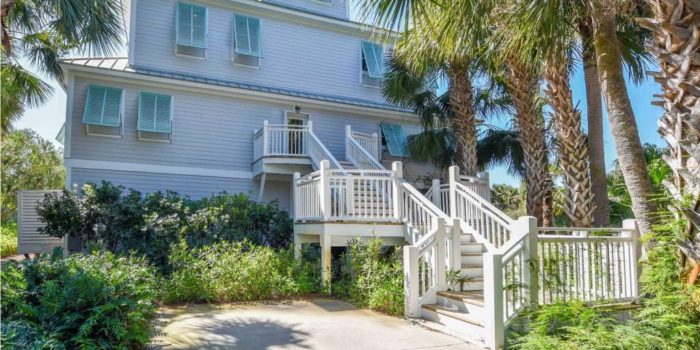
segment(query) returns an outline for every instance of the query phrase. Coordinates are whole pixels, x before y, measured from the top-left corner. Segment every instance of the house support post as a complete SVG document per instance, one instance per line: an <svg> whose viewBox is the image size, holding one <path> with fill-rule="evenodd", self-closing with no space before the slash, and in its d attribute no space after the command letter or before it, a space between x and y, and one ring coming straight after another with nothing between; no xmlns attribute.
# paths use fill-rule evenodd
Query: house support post
<svg viewBox="0 0 700 350"><path fill-rule="evenodd" d="M484 294L485 312L486 317L485 322L485 343L486 347L496 350L502 348L505 343L504 307L503 292L504 291L503 278L502 254L491 252L483 253Z"/></svg>
<svg viewBox="0 0 700 350"><path fill-rule="evenodd" d="M642 248L640 240L640 233L637 221L633 219L628 219L623 221L623 227L622 236L630 239L630 261L629 260L631 274L630 279L630 284L631 297L635 298L639 296L639 279L640 275L639 260L642 254Z"/></svg>
<svg viewBox="0 0 700 350"><path fill-rule="evenodd" d="M331 233L324 227L320 237L321 257L322 279L322 287L326 292L330 292L331 280Z"/></svg>
<svg viewBox="0 0 700 350"><path fill-rule="evenodd" d="M393 191L393 205L394 217L397 221L402 222L401 203L401 182L403 178L403 167L401 161L393 161L391 170L394 172Z"/></svg>
<svg viewBox="0 0 700 350"><path fill-rule="evenodd" d="M418 302L419 292L419 279L418 256L418 247L407 245L403 247L404 273L404 300L405 308L404 313L406 317L421 317L421 308Z"/></svg>
<svg viewBox="0 0 700 350"><path fill-rule="evenodd" d="M268 173L263 173L261 177L260 183L260 187L258 195L258 202L262 202L263 200L263 196L265 187L266 179L266 174Z"/></svg>

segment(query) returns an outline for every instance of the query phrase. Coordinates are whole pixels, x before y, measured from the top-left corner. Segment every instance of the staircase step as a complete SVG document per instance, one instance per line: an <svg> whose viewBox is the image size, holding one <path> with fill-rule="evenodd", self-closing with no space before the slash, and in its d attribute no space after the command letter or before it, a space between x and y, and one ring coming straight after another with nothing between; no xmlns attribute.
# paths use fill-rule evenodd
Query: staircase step
<svg viewBox="0 0 700 350"><path fill-rule="evenodd" d="M468 253L462 252L461 255L461 261L463 265L468 264L472 265L476 264L482 266L483 266L483 254L481 253Z"/></svg>
<svg viewBox="0 0 700 350"><path fill-rule="evenodd" d="M461 245L461 251L464 253L483 253L484 249L483 244L475 242L462 242Z"/></svg>
<svg viewBox="0 0 700 350"><path fill-rule="evenodd" d="M482 291L463 292L447 291L445 292L437 292L437 303L442 306L448 309L465 313L470 315L474 319L481 320L485 320L486 316L487 316L483 301L483 298L479 299L479 295L483 295Z"/></svg>
<svg viewBox="0 0 700 350"><path fill-rule="evenodd" d="M464 291L472 291L483 290L483 284L484 286L483 279L483 273L482 271L482 276L476 277L478 276L474 276L474 278L471 283L466 283L464 287Z"/></svg>
<svg viewBox="0 0 700 350"><path fill-rule="evenodd" d="M424 319L429 320L424 325L429 328L448 334L465 341L479 344L483 344L485 339L485 330L483 324L483 320L469 314L449 309L436 304L422 305L421 313Z"/></svg>
<svg viewBox="0 0 700 350"><path fill-rule="evenodd" d="M483 320L473 316L467 313L453 310L437 304L426 304L421 306L423 307L421 308L429 310L438 314L447 316L461 321L467 323L481 327L483 327Z"/></svg>
<svg viewBox="0 0 700 350"><path fill-rule="evenodd" d="M479 265L462 265L460 272L461 275L465 275L474 278L482 278L483 276L483 266Z"/></svg>

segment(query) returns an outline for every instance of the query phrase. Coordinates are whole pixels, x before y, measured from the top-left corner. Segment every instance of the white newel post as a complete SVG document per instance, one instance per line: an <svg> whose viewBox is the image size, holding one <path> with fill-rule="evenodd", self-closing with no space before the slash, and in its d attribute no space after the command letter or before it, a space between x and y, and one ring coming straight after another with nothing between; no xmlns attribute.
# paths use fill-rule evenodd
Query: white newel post
<svg viewBox="0 0 700 350"><path fill-rule="evenodd" d="M406 317L421 317L421 308L418 302L419 286L418 247L407 245L403 247L404 273L404 297L405 307L404 313Z"/></svg>
<svg viewBox="0 0 700 350"><path fill-rule="evenodd" d="M320 197L323 219L324 222L330 218L331 214L331 194L329 174L329 170L330 166L329 161L324 159L320 164Z"/></svg>
<svg viewBox="0 0 700 350"><path fill-rule="evenodd" d="M293 187L292 194L292 217L295 221L296 216L299 211L299 206L298 201L299 195L298 190L297 183L300 177L300 173L296 171L293 175L293 179L292 186ZM295 231L293 238L294 250L294 255L295 259L299 259L301 256L302 246L299 237Z"/></svg>
<svg viewBox="0 0 700 350"><path fill-rule="evenodd" d="M350 139L352 138L352 134L351 125L346 125L345 130L345 156L346 160L350 160Z"/></svg>
<svg viewBox="0 0 700 350"><path fill-rule="evenodd" d="M642 254L642 249L638 224L636 220L632 219L623 220L623 229L627 229L622 232L622 236L630 238L632 240L628 243L630 246L630 271L632 272L630 278L632 297L637 298L639 295L639 277L640 275L639 260Z"/></svg>
<svg viewBox="0 0 700 350"><path fill-rule="evenodd" d="M303 150L303 154L307 155L311 155L309 153L309 147L308 147L310 135L303 135L303 145L304 149ZM311 134L312 132L313 134L313 123L310 119L307 122L307 133Z"/></svg>
<svg viewBox="0 0 700 350"><path fill-rule="evenodd" d="M381 153L379 150L380 145L379 138L378 134L376 132L372 134L374 145L373 144L374 149L374 153L373 156L375 156L376 160L379 161L381 160Z"/></svg>
<svg viewBox="0 0 700 350"><path fill-rule="evenodd" d="M437 221L437 226L435 242L436 246L436 268L435 270L437 275L436 278L436 283L437 291L442 291L447 290L446 271L446 239L446 229L445 220L440 217Z"/></svg>
<svg viewBox="0 0 700 350"><path fill-rule="evenodd" d="M459 168L456 166L450 166L448 170L449 180L449 213L450 217L455 218L457 217L456 188L456 184L459 179Z"/></svg>
<svg viewBox="0 0 700 350"><path fill-rule="evenodd" d="M461 262L461 252L462 254L461 245L461 228L459 219L454 218L453 221L451 233L451 239L452 241L450 257L452 258L450 270L461 270L462 263Z"/></svg>
<svg viewBox="0 0 700 350"><path fill-rule="evenodd" d="M401 200L401 182L403 178L403 169L401 161L393 161L391 170L394 172L395 177L393 183L393 202L394 218L398 221L402 220L401 214L402 216L401 209L402 205Z"/></svg>
<svg viewBox="0 0 700 350"><path fill-rule="evenodd" d="M264 119L263 126L263 156L265 156L269 155L269 144L268 121Z"/></svg>
<svg viewBox="0 0 700 350"><path fill-rule="evenodd" d="M485 184L484 197L488 202L491 202L490 181L489 177L489 173L486 171L482 171L484 172L479 172L477 175L478 178L482 179L482 182Z"/></svg>
<svg viewBox="0 0 700 350"><path fill-rule="evenodd" d="M526 248L526 256L527 260L523 267L522 276L522 280L528 290L528 305L534 309L538 303L538 294L539 288L538 281L537 254L537 241L538 237L537 218L529 216L524 216L518 218L513 224L512 231L516 236L524 232L527 236L524 240Z"/></svg>
<svg viewBox="0 0 700 350"><path fill-rule="evenodd" d="M485 345L491 349L499 349L505 345L504 307L503 292L504 288L503 281L503 276L502 255L498 253L487 252L483 254L484 264L483 268L484 280L484 292L485 312L486 316L485 323Z"/></svg>
<svg viewBox="0 0 700 350"><path fill-rule="evenodd" d="M431 189L432 187L432 197L431 199L432 203L443 210L445 210L445 208L441 208L440 197L440 180L438 179L433 179Z"/></svg>

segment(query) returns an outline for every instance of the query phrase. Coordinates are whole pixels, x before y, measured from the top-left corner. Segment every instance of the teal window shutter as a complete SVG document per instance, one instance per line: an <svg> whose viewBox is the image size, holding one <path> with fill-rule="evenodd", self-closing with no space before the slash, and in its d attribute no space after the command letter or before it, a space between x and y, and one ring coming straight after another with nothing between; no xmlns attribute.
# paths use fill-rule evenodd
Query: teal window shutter
<svg viewBox="0 0 700 350"><path fill-rule="evenodd" d="M374 43L363 41L362 43L363 70L365 70L371 78L382 78L384 71L384 63L383 50L381 45Z"/></svg>
<svg viewBox="0 0 700 350"><path fill-rule="evenodd" d="M403 157L406 156L405 147L406 149L406 137L401 125L397 124L386 123L382 123L381 126L383 134L388 146L390 155L395 156L399 156Z"/></svg>
<svg viewBox="0 0 700 350"><path fill-rule="evenodd" d="M177 4L176 21L176 43L180 45L201 48L207 48L207 11L205 7L192 5L193 4L179 3Z"/></svg>
<svg viewBox="0 0 700 350"><path fill-rule="evenodd" d="M107 126L115 127L120 126L121 120L121 113L123 89L99 86L93 85L89 85L85 105L83 120L84 124Z"/></svg>
<svg viewBox="0 0 700 350"><path fill-rule="evenodd" d="M172 100L172 96L152 93L141 92L139 96L139 107L137 129L141 131L164 133L171 133Z"/></svg>
<svg viewBox="0 0 700 350"><path fill-rule="evenodd" d="M234 51L239 54L252 56L261 57L261 33L260 20L257 18L241 15L234 15L234 24L233 28L234 32Z"/></svg>

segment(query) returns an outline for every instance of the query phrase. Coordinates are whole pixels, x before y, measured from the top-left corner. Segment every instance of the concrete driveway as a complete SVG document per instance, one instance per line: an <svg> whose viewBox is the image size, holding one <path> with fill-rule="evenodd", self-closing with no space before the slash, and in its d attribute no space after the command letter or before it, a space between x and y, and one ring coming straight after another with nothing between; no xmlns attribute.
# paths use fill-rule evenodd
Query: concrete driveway
<svg viewBox="0 0 700 350"><path fill-rule="evenodd" d="M366 310L359 310L347 303L330 298L314 298L304 300L247 304L235 304L219 306L199 305L188 307L171 307L162 309L159 317L161 334L154 340L154 347L161 349L240 349L253 350L294 349L360 349L364 350L381 349L426 349L475 350L483 348L467 344L453 337L433 331L406 320Z"/></svg>

